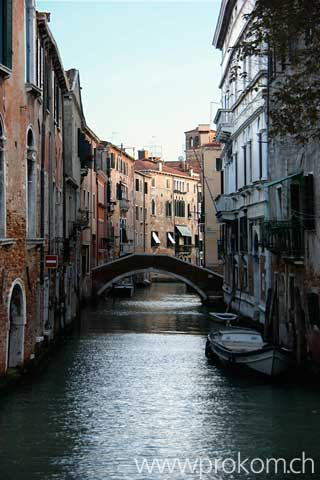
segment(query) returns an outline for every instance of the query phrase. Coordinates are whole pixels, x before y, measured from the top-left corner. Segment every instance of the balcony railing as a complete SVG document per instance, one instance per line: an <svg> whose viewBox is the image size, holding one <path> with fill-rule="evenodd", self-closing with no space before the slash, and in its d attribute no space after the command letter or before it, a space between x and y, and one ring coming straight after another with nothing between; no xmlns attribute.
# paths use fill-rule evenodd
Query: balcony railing
<svg viewBox="0 0 320 480"><path fill-rule="evenodd" d="M129 209L129 200L125 199L123 199L119 200L119 202L120 210L124 211L128 211Z"/></svg>
<svg viewBox="0 0 320 480"><path fill-rule="evenodd" d="M263 223L263 229L262 240L263 246L275 254L295 258L301 258L304 254L304 229L302 223L297 220L293 219L292 220L284 221L273 220Z"/></svg>
<svg viewBox="0 0 320 480"><path fill-rule="evenodd" d="M226 142L229 138L232 132L233 125L232 112L230 109L218 109L217 113L214 120L217 126L217 140L221 142Z"/></svg>
<svg viewBox="0 0 320 480"><path fill-rule="evenodd" d="M175 248L176 253L186 253L191 254L192 252L193 245L176 245Z"/></svg>
<svg viewBox="0 0 320 480"><path fill-rule="evenodd" d="M215 203L218 214L220 212L227 212L233 210L234 206L234 202L232 198L226 195L222 195L224 194L221 195L215 199Z"/></svg>

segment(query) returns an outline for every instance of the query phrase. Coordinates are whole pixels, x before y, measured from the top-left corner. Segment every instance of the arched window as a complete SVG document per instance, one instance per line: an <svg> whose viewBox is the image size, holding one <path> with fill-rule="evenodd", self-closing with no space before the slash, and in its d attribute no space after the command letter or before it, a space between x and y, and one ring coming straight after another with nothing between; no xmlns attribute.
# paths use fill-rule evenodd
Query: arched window
<svg viewBox="0 0 320 480"><path fill-rule="evenodd" d="M5 141L3 126L2 122L0 117L0 238L4 238L6 234L6 190L5 192L6 184L6 174L5 170L4 149L4 139Z"/></svg>
<svg viewBox="0 0 320 480"><path fill-rule="evenodd" d="M193 137L190 137L189 140L189 148L193 148L194 144L193 139Z"/></svg>
<svg viewBox="0 0 320 480"><path fill-rule="evenodd" d="M30 127L27 134L27 196L27 236L30 238L36 238L36 187L37 182L36 167L36 161L37 157L36 152L33 132Z"/></svg>

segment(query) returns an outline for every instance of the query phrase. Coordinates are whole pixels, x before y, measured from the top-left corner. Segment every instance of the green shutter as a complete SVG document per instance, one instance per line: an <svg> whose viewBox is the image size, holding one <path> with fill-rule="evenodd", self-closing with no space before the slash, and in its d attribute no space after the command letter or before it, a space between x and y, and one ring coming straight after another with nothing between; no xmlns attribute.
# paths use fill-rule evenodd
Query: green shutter
<svg viewBox="0 0 320 480"><path fill-rule="evenodd" d="M11 69L12 67L12 0L6 0L4 7L4 36L3 55L4 65Z"/></svg>

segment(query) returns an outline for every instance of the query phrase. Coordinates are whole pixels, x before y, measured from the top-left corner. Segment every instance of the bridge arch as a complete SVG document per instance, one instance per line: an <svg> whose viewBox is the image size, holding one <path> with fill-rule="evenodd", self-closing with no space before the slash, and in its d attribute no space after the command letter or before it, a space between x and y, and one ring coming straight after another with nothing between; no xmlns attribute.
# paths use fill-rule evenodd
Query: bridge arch
<svg viewBox="0 0 320 480"><path fill-rule="evenodd" d="M158 272L167 274L190 286L196 292L204 302L208 300L211 295L222 295L223 276L211 270L204 268L198 266L171 256L158 254L132 254L102 265L93 269L93 296L99 296L114 283L128 276L144 272Z"/></svg>
<svg viewBox="0 0 320 480"><path fill-rule="evenodd" d="M129 276L144 273L157 273L166 274L176 279L192 288L201 298L202 300L206 300L207 296L205 292L191 281L185 277L175 273L169 271L151 268L147 269L140 269L133 271L128 272L130 273L124 273L116 277L105 284L101 287L97 294L99 296L106 290L111 287L113 283L116 283Z"/></svg>

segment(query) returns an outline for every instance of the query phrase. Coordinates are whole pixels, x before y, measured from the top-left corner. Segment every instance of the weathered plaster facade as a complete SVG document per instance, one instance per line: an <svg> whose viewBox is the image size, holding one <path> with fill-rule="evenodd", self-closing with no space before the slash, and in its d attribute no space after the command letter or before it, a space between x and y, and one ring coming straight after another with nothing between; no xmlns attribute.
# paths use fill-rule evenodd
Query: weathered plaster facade
<svg viewBox="0 0 320 480"><path fill-rule="evenodd" d="M145 159L136 160L136 171L144 173L151 177L150 186L150 235L150 252L177 256L178 258L195 263L197 259L196 248L199 241L198 220L198 186L199 180L198 176L192 173L182 172L169 166L159 159L155 160Z"/></svg>
<svg viewBox="0 0 320 480"><path fill-rule="evenodd" d="M261 223L265 217L267 209L267 193L264 185L268 179L267 160L267 133L266 100L267 62L265 58L250 57L241 62L237 62L234 45L240 41L247 26L246 14L251 12L254 2L250 0L223 0L214 37L213 43L222 53L222 73L220 86L222 97L222 107L218 111L215 118L217 129L217 140L225 144L221 156L224 181L222 195L216 200L217 218L223 225L223 233L221 243L224 260L225 281L224 290L226 302L241 313L261 323L265 322L268 261L269 253L262 248L261 241L262 236ZM234 67L238 67L238 74L234 77L232 72Z"/></svg>

